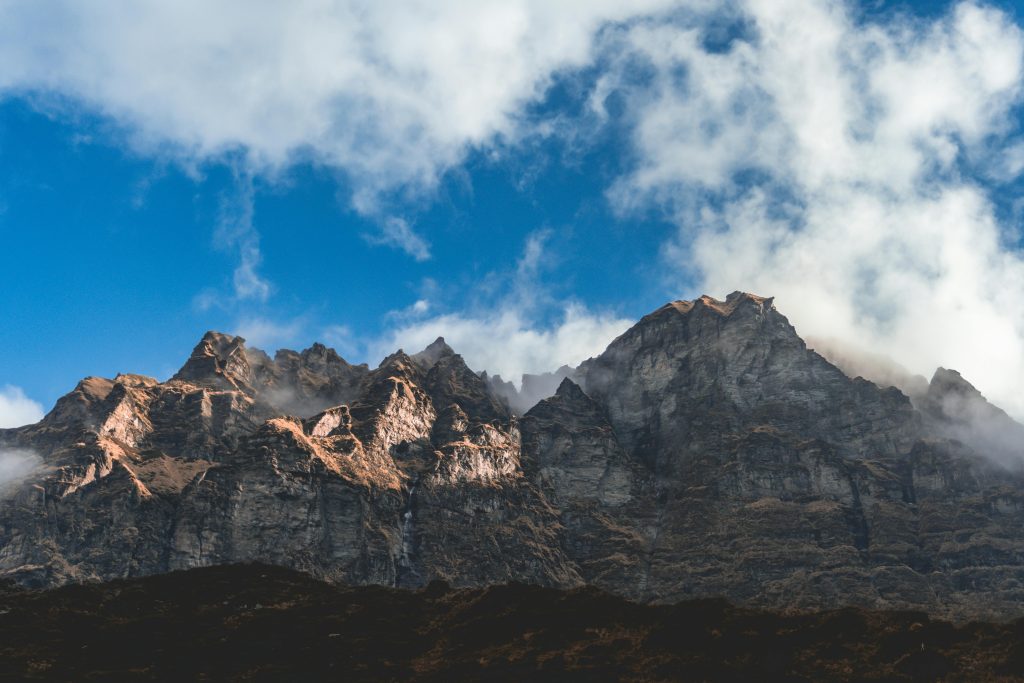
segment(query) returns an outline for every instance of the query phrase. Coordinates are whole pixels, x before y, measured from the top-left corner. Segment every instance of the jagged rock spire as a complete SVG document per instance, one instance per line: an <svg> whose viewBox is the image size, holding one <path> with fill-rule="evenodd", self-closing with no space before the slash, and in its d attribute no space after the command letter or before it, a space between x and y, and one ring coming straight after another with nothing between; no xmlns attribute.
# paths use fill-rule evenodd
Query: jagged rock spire
<svg viewBox="0 0 1024 683"><path fill-rule="evenodd" d="M437 339L421 351L412 355L411 358L419 364L425 369L429 370L442 358L449 356L455 355L454 350L448 345L443 337L439 336Z"/></svg>
<svg viewBox="0 0 1024 683"><path fill-rule="evenodd" d="M253 392L254 374L246 354L244 338L212 331L208 331L194 348L189 359L172 379L211 386L218 389Z"/></svg>

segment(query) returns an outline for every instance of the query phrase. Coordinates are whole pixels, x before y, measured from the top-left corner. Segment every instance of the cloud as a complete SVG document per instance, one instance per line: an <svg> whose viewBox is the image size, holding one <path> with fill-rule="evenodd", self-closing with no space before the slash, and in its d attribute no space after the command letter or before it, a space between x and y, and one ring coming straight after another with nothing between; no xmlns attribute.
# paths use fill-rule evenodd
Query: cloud
<svg viewBox="0 0 1024 683"><path fill-rule="evenodd" d="M805 338L808 347L824 357L850 377L862 377L882 387L896 387L916 402L927 393L929 384L928 379L920 375L914 375L901 365L888 356L852 346L837 338L821 338L810 336Z"/></svg>
<svg viewBox="0 0 1024 683"><path fill-rule="evenodd" d="M32 451L24 449L0 449L0 489L4 489L7 485L17 483L30 475L43 464L42 459Z"/></svg>
<svg viewBox="0 0 1024 683"><path fill-rule="evenodd" d="M261 302L266 301L271 292L271 284L257 273L257 269L262 261L258 233L254 224L255 204L253 179L247 170L234 168L234 190L222 196L217 225L214 235L214 242L220 248L238 253L239 263L234 271L232 280L235 299L239 301L254 300Z"/></svg>
<svg viewBox="0 0 1024 683"><path fill-rule="evenodd" d="M44 415L43 407L37 402L32 400L26 396L21 388L10 385L0 386L0 428L6 428L17 427L38 422Z"/></svg>
<svg viewBox="0 0 1024 683"><path fill-rule="evenodd" d="M360 342L349 326L340 324L332 324L322 329L319 338L324 344L334 349L343 357L350 360L357 356L362 349Z"/></svg>
<svg viewBox="0 0 1024 683"><path fill-rule="evenodd" d="M142 0L127 7L117 4L13 0L0 6L0 90L79 102L123 125L137 148L201 161L241 149L251 168L278 169L302 158L340 169L351 182L353 205L363 213L376 214L381 191L397 189L415 192L434 188L441 172L459 163L469 148L514 135L523 106L543 95L554 73L590 62L594 34L601 25L666 5L665 0L640 0L626 4L609 0L462 0L440 3L417 0L394 2L219 2Z"/></svg>
<svg viewBox="0 0 1024 683"><path fill-rule="evenodd" d="M523 374L550 372L563 365L575 365L602 352L613 339L627 329L634 322L609 315L596 314L579 305L567 304L554 322L546 327L524 317L518 309L505 307L480 315L448 314L404 326L392 331L378 345L378 356L386 349L402 348L411 353L426 347L439 336L443 336L450 346L464 357L468 365L476 371L485 370L518 384Z"/></svg>
<svg viewBox="0 0 1024 683"><path fill-rule="evenodd" d="M408 222L401 218L391 217L384 220L381 225L381 231L379 235L367 235L366 240L373 244L382 244L397 247L411 256L417 261L425 261L431 257L429 243L422 237L413 231Z"/></svg>
<svg viewBox="0 0 1024 683"><path fill-rule="evenodd" d="M637 164L608 191L619 212L658 205L679 223L678 235L663 251L668 263L682 269L681 289L698 288L718 296L738 288L771 295L802 334L843 339L846 344L887 354L913 374L931 375L936 366L955 367L988 396L1017 416L1024 416L1024 296L1024 266L1016 226L999 222L991 170L999 169L1002 183L1021 170L1018 135L1024 35L1005 13L972 2L960 3L939 19L898 18L881 25L855 17L853 4L798 0L751 0L737 5L731 43L707 44L708 16L677 22L641 22L616 31L607 46L616 65L600 78L590 108L600 118L609 93L625 93ZM628 68L640 61L649 67L649 79L630 81Z"/></svg>
<svg viewBox="0 0 1024 683"><path fill-rule="evenodd" d="M268 318L258 316L241 319L234 327L233 334L243 337L248 347L257 347L272 351L284 345L295 341L302 333L305 327L305 319L295 319L284 322L275 321Z"/></svg>
<svg viewBox="0 0 1024 683"><path fill-rule="evenodd" d="M254 299L265 302L271 291L270 283L258 274L256 269L262 261L262 257L258 244L258 238L253 234L250 239L240 250L240 262L233 274L233 285L236 297L243 300L248 299Z"/></svg>
<svg viewBox="0 0 1024 683"><path fill-rule="evenodd" d="M549 231L538 231L526 236L523 253L513 272L491 274L490 279L497 292L503 284L506 291L494 295L462 312L439 313L431 317L422 317L433 309L422 299L392 318L397 324L372 345L371 355L381 358L399 347L410 353L420 351L441 335L456 352L461 354L472 369L500 375L518 385L523 374L551 372L563 365L574 366L590 357L601 353L614 338L635 322L609 314L591 311L579 303L555 299L539 284L544 266L552 260L546 248Z"/></svg>

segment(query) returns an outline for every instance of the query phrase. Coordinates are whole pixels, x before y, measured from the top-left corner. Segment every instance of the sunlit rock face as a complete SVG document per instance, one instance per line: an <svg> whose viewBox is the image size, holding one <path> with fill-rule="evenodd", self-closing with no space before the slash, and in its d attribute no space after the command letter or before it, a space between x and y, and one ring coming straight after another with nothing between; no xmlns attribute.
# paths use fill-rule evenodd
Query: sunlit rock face
<svg viewBox="0 0 1024 683"><path fill-rule="evenodd" d="M955 373L942 369L914 403L898 390L848 376L807 347L770 299L736 292L722 302L708 297L671 303L640 320L595 359L523 382L524 390L551 393L527 410L521 389L472 370L441 338L413 356L398 350L374 369L348 363L323 345L269 356L228 335L207 332L179 373L166 382L134 375L85 379L36 425L0 432L0 452L32 453L34 467L3 488L0 503L0 575L36 586L155 573L190 567L256 560L292 567L335 582L416 587L438 578L464 587L516 581L564 587L592 584L631 598L659 602L709 595L774 608L854 606L917 608L958 618L1018 615L1024 605L1024 430Z"/></svg>

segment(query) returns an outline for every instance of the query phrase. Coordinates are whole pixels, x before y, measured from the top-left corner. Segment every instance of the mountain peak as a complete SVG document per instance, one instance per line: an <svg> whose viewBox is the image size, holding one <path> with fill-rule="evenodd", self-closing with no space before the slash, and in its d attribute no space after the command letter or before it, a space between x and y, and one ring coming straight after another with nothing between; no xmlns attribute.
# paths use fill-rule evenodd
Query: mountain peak
<svg viewBox="0 0 1024 683"><path fill-rule="evenodd" d="M936 397L944 395L953 394L975 398L981 398L981 393L956 370L939 367L935 372L929 384L928 392L930 396Z"/></svg>
<svg viewBox="0 0 1024 683"><path fill-rule="evenodd" d="M236 336L211 330L209 330L203 336L197 346L208 345L223 353L229 352L238 346L244 346L245 342L244 338L240 336Z"/></svg>
<svg viewBox="0 0 1024 683"><path fill-rule="evenodd" d="M1000 462L1018 464L1024 453L1024 425L1019 424L1001 409L991 403L969 382L956 371L940 367L936 371L920 404L922 412L929 418L936 421L938 432L967 444L972 448Z"/></svg>
<svg viewBox="0 0 1024 683"><path fill-rule="evenodd" d="M244 338L208 330L194 349L185 364L171 379L207 385L220 389L232 390L251 389L253 381L253 373L247 357Z"/></svg>
<svg viewBox="0 0 1024 683"><path fill-rule="evenodd" d="M578 399L586 396L579 385L567 376L561 381L555 393L556 396L564 398Z"/></svg>
<svg viewBox="0 0 1024 683"><path fill-rule="evenodd" d="M935 372L930 382L922 404L924 411L932 416L953 423L962 423L973 424L995 420L1007 424L1016 424L1004 411L993 405L968 381L958 371L939 367ZM994 428L991 424L986 427Z"/></svg>
<svg viewBox="0 0 1024 683"><path fill-rule="evenodd" d="M331 358L340 357L335 350L319 342L314 342L310 347L302 351L300 355L308 357L312 356L329 357Z"/></svg>
<svg viewBox="0 0 1024 683"><path fill-rule="evenodd" d="M412 355L411 358L420 365L426 369L430 369L442 358L448 356L455 355L454 351L446 342L443 336L439 336L437 339L421 351Z"/></svg>
<svg viewBox="0 0 1024 683"><path fill-rule="evenodd" d="M724 301L719 300L706 294L691 300L679 300L671 302L658 310L674 310L680 313L687 314L696 310L708 310L726 317L733 315L741 306L753 305L761 309L772 309L774 297L764 297L741 291L734 291L728 295Z"/></svg>

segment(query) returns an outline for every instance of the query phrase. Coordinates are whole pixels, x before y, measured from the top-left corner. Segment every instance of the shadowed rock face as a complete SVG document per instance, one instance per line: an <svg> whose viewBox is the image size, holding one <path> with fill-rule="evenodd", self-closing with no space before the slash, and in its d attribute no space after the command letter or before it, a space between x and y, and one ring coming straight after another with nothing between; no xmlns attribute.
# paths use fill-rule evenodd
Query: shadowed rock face
<svg viewBox="0 0 1024 683"><path fill-rule="evenodd" d="M292 567L335 582L416 587L438 578L463 587L514 580L560 587L590 584L633 599L660 602L713 595L765 607L910 607L957 618L1016 615L1024 604L1024 489L1016 424L954 373L940 370L917 410L901 392L849 377L808 348L769 299L736 292L721 302L708 297L672 303L643 318L599 356L562 375L556 391L517 419L494 380L477 374L441 339L414 356L398 351L374 369L351 365L323 345L268 356L227 335L207 333L181 370L167 383L133 375L85 379L38 424L0 432L0 446L37 453L44 464L0 498L0 575L37 587L244 561L261 561Z"/></svg>
<svg viewBox="0 0 1024 683"><path fill-rule="evenodd" d="M333 350L318 343L300 353L286 349L277 351L273 360L261 351L254 349L247 352L247 356L254 369L254 376L260 395L277 408L278 413L305 415L350 402L359 396L359 384L366 376L369 370L365 364L353 365L348 363Z"/></svg>
<svg viewBox="0 0 1024 683"><path fill-rule="evenodd" d="M651 314L612 343L604 354L579 368L585 388L605 407L622 445L646 461L655 470L672 472L706 450L722 448L724 440L757 426L768 426L789 433L828 439L839 450L853 457L891 455L908 449L914 437L914 414L909 400L897 391L882 391L868 381L853 381L808 348L785 318L773 308L772 300L735 292L722 303L705 296L692 302L674 302Z"/></svg>

